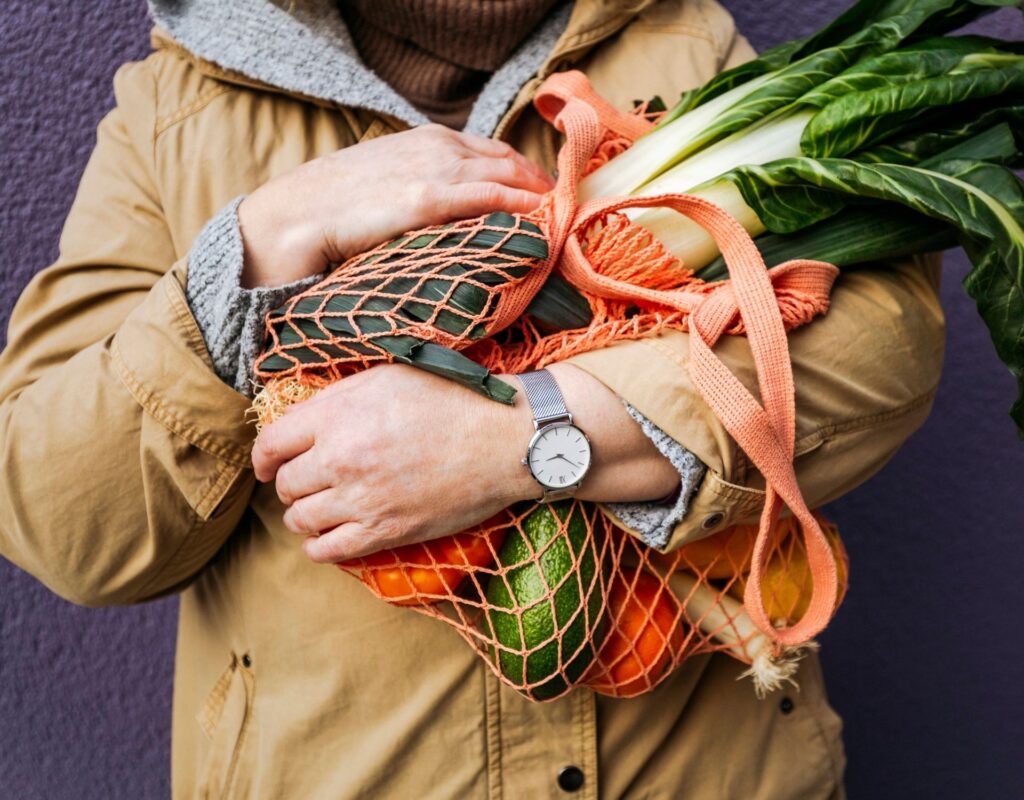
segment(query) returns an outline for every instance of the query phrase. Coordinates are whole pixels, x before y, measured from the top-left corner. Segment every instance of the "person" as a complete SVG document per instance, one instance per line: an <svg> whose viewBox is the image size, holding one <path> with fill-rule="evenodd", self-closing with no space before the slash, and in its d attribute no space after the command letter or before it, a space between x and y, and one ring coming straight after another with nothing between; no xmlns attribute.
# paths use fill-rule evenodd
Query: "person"
<svg viewBox="0 0 1024 800"><path fill-rule="evenodd" d="M715 0L508 0L499 4L455 0L304 0L283 6L267 0L152 0L154 53L115 76L116 108L105 118L62 237L59 260L34 278L15 308L0 365L0 553L70 601L97 607L181 594L173 715L172 781L174 797L373 797L806 798L842 796L841 722L827 703L816 657L801 662L798 692L757 700L738 663L724 655L693 656L654 692L624 702L578 690L555 702L536 705L503 685L451 628L381 601L328 563L460 530L517 499L540 497L543 488L519 462L532 432L532 411L521 391L509 409L414 368L386 364L345 379L256 436L246 416L263 314L346 258L408 229L497 210L529 211L549 188L558 135L530 108L533 92L551 72L579 68L616 107L656 94L668 98L755 54ZM687 379L687 335L670 332L578 355L550 369L576 422L593 440L594 460L576 495L605 503L625 529L664 551L759 515L764 485ZM797 470L806 499L815 506L839 496L877 471L929 412L944 344L935 263L918 260L842 275L827 315L790 336L797 390ZM734 336L717 349L745 383L755 383L746 342Z"/></svg>

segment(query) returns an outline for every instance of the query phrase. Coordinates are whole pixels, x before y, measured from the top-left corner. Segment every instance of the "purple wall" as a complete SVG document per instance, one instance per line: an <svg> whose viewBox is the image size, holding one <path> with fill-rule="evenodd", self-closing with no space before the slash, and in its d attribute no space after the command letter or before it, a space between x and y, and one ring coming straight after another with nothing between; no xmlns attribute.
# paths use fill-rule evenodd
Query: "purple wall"
<svg viewBox="0 0 1024 800"><path fill-rule="evenodd" d="M1024 797L1022 655L1018 612L1024 605L1020 568L1024 561L1023 444L1017 442L1007 414L1014 383L996 359L982 325L958 284L968 265L959 253L948 258L944 299L950 326L948 364L933 416L881 475L830 510L841 526L853 560L851 594L822 642L833 703L846 720L850 795L854 798ZM0 798L156 798L168 795L169 723L176 604L172 599L137 608L86 610L66 604L6 562L0 560ZM148 26L142 0L99 0L89 3L12 0L0 19L0 274L0 327L4 328L14 299L33 273L54 258L61 224L94 140L94 127L111 102L111 78L117 64L146 54ZM741 27L759 48L813 30L847 4L840 0L727 0ZM985 30L1024 40L1020 16L1002 12Z"/></svg>

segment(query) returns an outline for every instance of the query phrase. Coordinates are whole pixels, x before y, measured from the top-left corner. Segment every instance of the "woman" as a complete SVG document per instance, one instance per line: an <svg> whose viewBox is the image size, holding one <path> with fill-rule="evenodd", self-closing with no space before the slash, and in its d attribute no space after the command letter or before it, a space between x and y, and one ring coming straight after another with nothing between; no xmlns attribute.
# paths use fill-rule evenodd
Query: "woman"
<svg viewBox="0 0 1024 800"><path fill-rule="evenodd" d="M261 313L341 259L409 228L494 210L529 210L549 186L556 136L530 109L531 93L551 71L578 67L620 108L636 97L670 96L753 54L715 3L516 0L500 3L313 0L284 9L267 0L154 2L156 52L116 77L117 107L105 120L62 240L61 258L28 286L12 318L8 348L0 359L0 553L69 599L86 604L127 603L182 592L174 709L173 780L175 797L547 797L832 797L841 793L839 722L824 699L817 662L808 658L799 673L800 694L758 702L726 656L692 658L654 693L626 702L581 692L547 705L531 704L503 686L451 630L407 610L389 607L324 563L463 528L515 499L540 496L543 488L518 464L533 428L528 402L506 410L431 376L396 366L379 367L346 380L255 439L243 416ZM686 379L687 336L675 333L592 352L551 368L569 410L594 442L595 461L577 496L610 503L631 530L666 551L757 514L763 498L755 475ZM791 337L798 391L798 472L811 505L838 496L876 471L926 415L941 364L942 324L931 271L910 265L843 276L827 316ZM719 348L735 372L751 379L745 343L736 339ZM891 353L920 353L921 369L896 371Z"/></svg>

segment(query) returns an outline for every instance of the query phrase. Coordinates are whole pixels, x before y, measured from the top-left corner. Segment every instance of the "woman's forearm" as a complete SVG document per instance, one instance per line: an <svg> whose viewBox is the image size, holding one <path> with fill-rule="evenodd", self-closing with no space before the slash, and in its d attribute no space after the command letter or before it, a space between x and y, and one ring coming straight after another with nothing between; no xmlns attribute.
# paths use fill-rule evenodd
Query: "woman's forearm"
<svg viewBox="0 0 1024 800"><path fill-rule="evenodd" d="M577 493L580 499L602 502L654 501L673 495L680 485L680 474L633 419L620 399L599 381L582 370L568 364L554 364L547 369L555 378L576 424L584 431L591 440L593 455L591 467ZM518 463L533 432L532 414L524 392L519 391L509 412L516 420L508 427L508 447ZM540 497L541 488L520 463L512 468L524 497ZM504 376L505 380L518 384L517 378Z"/></svg>

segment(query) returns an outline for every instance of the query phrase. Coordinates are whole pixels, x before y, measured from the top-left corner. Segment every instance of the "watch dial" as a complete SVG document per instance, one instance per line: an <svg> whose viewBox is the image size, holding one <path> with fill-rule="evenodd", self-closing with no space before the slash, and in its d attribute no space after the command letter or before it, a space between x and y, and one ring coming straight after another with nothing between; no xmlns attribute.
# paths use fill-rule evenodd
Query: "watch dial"
<svg viewBox="0 0 1024 800"><path fill-rule="evenodd" d="M591 450L590 443L580 429L572 425L565 424L553 426L542 431L533 442L529 455L529 466L534 477L543 485L551 489L561 489L574 485L580 481L589 467L591 460Z"/></svg>

